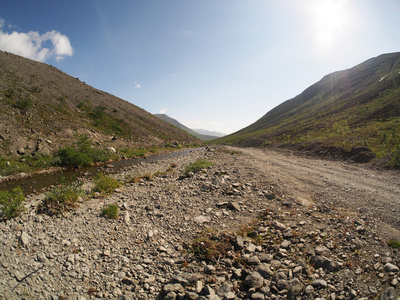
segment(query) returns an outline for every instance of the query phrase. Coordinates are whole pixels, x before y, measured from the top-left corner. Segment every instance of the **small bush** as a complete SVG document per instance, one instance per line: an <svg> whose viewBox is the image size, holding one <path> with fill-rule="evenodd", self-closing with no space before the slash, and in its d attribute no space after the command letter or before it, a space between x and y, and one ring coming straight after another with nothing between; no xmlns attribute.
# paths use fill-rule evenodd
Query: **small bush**
<svg viewBox="0 0 400 300"><path fill-rule="evenodd" d="M12 97L14 93L14 89L10 88L8 88L4 90L4 96L8 98L11 98Z"/></svg>
<svg viewBox="0 0 400 300"><path fill-rule="evenodd" d="M76 144L73 146L67 146L62 148L57 152L56 156L56 160L60 166L73 167L78 167L88 165L92 163L98 162L102 162L107 161L110 157L110 153L103 149L93 147L92 142L86 135L79 135Z"/></svg>
<svg viewBox="0 0 400 300"><path fill-rule="evenodd" d="M25 199L23 192L20 187L16 187L18 188L14 188L11 192L5 191L1 191L0 194L0 206L4 216L6 219L14 218L20 215L25 209L23 202Z"/></svg>
<svg viewBox="0 0 400 300"><path fill-rule="evenodd" d="M28 98L21 98L17 100L17 102L13 105L16 107L21 110L21 112L25 113L26 112L33 106L33 102L32 99Z"/></svg>
<svg viewBox="0 0 400 300"><path fill-rule="evenodd" d="M193 163L190 163L184 170L184 174L187 175L191 172L195 173L214 165L216 164L204 159L199 159Z"/></svg>
<svg viewBox="0 0 400 300"><path fill-rule="evenodd" d="M117 204L110 204L103 208L102 211L101 215L109 219L117 219L118 217L118 208Z"/></svg>
<svg viewBox="0 0 400 300"><path fill-rule="evenodd" d="M79 196L83 195L83 192L81 188L78 184L73 184L71 185L62 185L56 187L46 194L45 198L38 208L39 213L44 213L50 215L56 215L63 214L76 208Z"/></svg>
<svg viewBox="0 0 400 300"><path fill-rule="evenodd" d="M203 259L217 259L226 256L228 252L232 250L233 248L232 240L230 236L226 234L217 234L213 232L202 232L201 236L192 241L189 247L189 253L193 253L197 257Z"/></svg>
<svg viewBox="0 0 400 300"><path fill-rule="evenodd" d="M94 191L97 192L101 193L106 194L112 193L115 189L121 186L121 184L115 179L111 177L105 175L101 173L100 173L94 178L95 186Z"/></svg>
<svg viewBox="0 0 400 300"><path fill-rule="evenodd" d="M394 249L396 249L400 248L400 242L399 242L395 240L391 240L388 242L388 246Z"/></svg>

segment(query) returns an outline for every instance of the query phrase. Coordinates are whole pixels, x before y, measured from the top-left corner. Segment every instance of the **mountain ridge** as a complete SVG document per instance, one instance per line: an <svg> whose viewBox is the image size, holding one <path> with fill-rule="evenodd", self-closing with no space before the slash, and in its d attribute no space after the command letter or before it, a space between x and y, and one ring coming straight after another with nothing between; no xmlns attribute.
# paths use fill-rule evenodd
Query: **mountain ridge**
<svg viewBox="0 0 400 300"><path fill-rule="evenodd" d="M272 109L254 123L230 135L214 141L216 143L224 143L243 146L285 146L299 148L314 148L319 151L323 148L337 148L342 152L351 152L352 147L366 147L379 157L390 155L394 148L389 146L391 142L387 139L396 140L399 127L398 121L400 114L400 52L377 56L346 70L334 72L325 76L319 81L307 88L303 92ZM396 133L390 133L390 128L396 128ZM382 143L378 141L384 139L385 134L387 140ZM387 135L392 135L388 139Z"/></svg>

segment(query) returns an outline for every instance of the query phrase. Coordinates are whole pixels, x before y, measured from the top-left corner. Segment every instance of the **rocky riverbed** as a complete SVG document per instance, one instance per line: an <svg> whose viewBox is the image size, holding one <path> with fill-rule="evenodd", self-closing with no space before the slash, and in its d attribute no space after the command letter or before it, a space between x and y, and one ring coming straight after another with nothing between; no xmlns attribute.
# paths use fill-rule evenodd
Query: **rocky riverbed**
<svg viewBox="0 0 400 300"><path fill-rule="evenodd" d="M152 175L150 180L142 180L124 185L108 197L84 199L76 210L60 217L37 214L36 209L45 195L30 195L25 204L27 210L21 217L0 223L0 299L272 299L395 299L399 292L399 251L387 245L388 240L398 232L396 228L390 228L390 235L385 229L389 226L373 215L332 202L325 194L316 193L312 200L294 194L289 181L282 184L264 167L254 167L263 163L250 153L236 149L222 147L191 152L187 155L125 168L113 176L122 181L143 175ZM184 167L200 158L204 158L216 164L203 172L183 176ZM105 219L100 213L105 204L117 203L120 214L117 220ZM92 183L87 179L83 187L88 191L92 188ZM336 195L330 186L330 193Z"/></svg>

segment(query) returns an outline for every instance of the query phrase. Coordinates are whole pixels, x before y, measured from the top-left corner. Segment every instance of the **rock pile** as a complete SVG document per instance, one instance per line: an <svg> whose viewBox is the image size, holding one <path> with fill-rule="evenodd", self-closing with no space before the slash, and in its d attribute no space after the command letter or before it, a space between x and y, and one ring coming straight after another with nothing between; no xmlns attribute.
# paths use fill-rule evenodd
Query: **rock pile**
<svg viewBox="0 0 400 300"><path fill-rule="evenodd" d="M216 151L204 150L192 152L183 157L168 158L164 161L129 167L114 176L121 181L142 176L143 179L128 183L107 197L92 198L82 202L77 210L61 217L36 214L36 208L44 195L28 196L27 211L20 217L0 224L0 298L9 299L273 299L374 299L393 299L399 292L399 273L400 259L397 250L390 249L377 228L378 221L366 216L316 201L312 206L306 206L288 196L277 186L268 181L264 175L248 165L248 156L219 147ZM184 167L201 157L215 162L215 166L187 177L182 175ZM110 203L118 204L120 215L116 221L101 217L101 208ZM91 186L89 182L84 185L87 189Z"/></svg>

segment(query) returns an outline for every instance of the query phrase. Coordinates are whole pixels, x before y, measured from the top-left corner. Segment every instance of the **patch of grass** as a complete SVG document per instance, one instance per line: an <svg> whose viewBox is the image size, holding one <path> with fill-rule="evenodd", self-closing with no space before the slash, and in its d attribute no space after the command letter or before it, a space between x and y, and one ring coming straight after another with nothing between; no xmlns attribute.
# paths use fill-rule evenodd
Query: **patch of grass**
<svg viewBox="0 0 400 300"><path fill-rule="evenodd" d="M17 161L13 158L11 159L7 159L3 157L0 155L0 175L2 176L6 176L28 171L29 170L29 166L28 165L21 162Z"/></svg>
<svg viewBox="0 0 400 300"><path fill-rule="evenodd" d="M7 191L0 191L0 207L2 211L5 218L8 219L14 218L20 215L25 209L23 202L25 199L25 197L20 187L16 187L18 188L14 188L11 192Z"/></svg>
<svg viewBox="0 0 400 300"><path fill-rule="evenodd" d="M115 189L121 186L121 184L115 179L109 176L107 176L101 173L98 173L94 179L95 185L94 191L97 192L104 194L108 194L112 193Z"/></svg>
<svg viewBox="0 0 400 300"><path fill-rule="evenodd" d="M42 91L42 87L38 86L31 86L29 90L34 93L40 93Z"/></svg>
<svg viewBox="0 0 400 300"><path fill-rule="evenodd" d="M185 167L184 172L184 173L186 176L191 172L195 173L203 170L215 165L214 163L209 161L205 159L199 159L193 163L191 163Z"/></svg>
<svg viewBox="0 0 400 300"><path fill-rule="evenodd" d="M390 240L388 243L388 246L394 249L396 249L400 248L400 242L396 240L392 240L394 239Z"/></svg>
<svg viewBox="0 0 400 300"><path fill-rule="evenodd" d="M87 165L98 162L102 162L106 161L110 159L110 154L107 150L98 148L93 146L92 142L87 135L79 135L76 144L72 146L67 146L60 149L56 154L55 161L58 165L68 167L78 167Z"/></svg>
<svg viewBox="0 0 400 300"><path fill-rule="evenodd" d="M44 168L52 165L53 163L53 159L51 156L38 153L39 152L36 152L31 155L30 155L25 158L28 165L36 169L37 168Z"/></svg>
<svg viewBox="0 0 400 300"><path fill-rule="evenodd" d="M109 219L117 219L118 217L118 208L117 204L112 204L105 206L102 210L101 215Z"/></svg>
<svg viewBox="0 0 400 300"><path fill-rule="evenodd" d="M4 96L8 98L11 98L14 94L14 89L10 88L6 88L4 91Z"/></svg>
<svg viewBox="0 0 400 300"><path fill-rule="evenodd" d="M227 253L233 249L233 245L231 236L227 234L218 234L210 230L206 230L190 244L188 252L193 254L197 257L203 259L216 259L224 257L228 254Z"/></svg>
<svg viewBox="0 0 400 300"><path fill-rule="evenodd" d="M45 195L45 198L39 206L38 208L38 212L48 214L49 216L63 214L76 208L77 206L78 198L83 195L83 191L79 185L75 183L71 185L64 185L58 186L54 188Z"/></svg>
<svg viewBox="0 0 400 300"><path fill-rule="evenodd" d="M137 183L143 180L146 181L152 180L153 178L153 176L157 176L157 172L153 175L149 174L145 174L137 176L130 176L127 180L127 182L132 183Z"/></svg>
<svg viewBox="0 0 400 300"><path fill-rule="evenodd" d="M19 98L15 103L13 106L19 109L22 113L26 113L33 105L33 100L29 98Z"/></svg>
<svg viewBox="0 0 400 300"><path fill-rule="evenodd" d="M146 155L147 151L146 149L142 148L135 149L129 148L122 148L124 149L119 149L119 152L123 154L126 157L142 157Z"/></svg>

